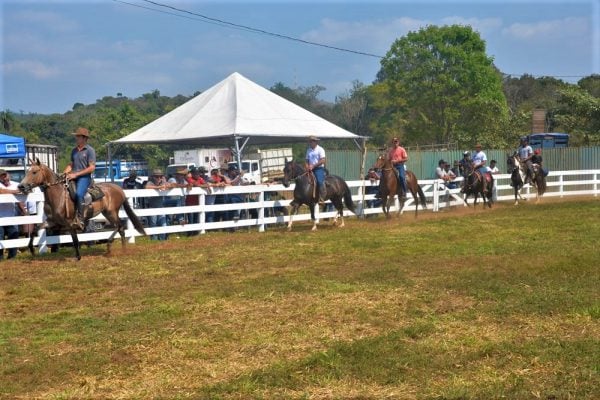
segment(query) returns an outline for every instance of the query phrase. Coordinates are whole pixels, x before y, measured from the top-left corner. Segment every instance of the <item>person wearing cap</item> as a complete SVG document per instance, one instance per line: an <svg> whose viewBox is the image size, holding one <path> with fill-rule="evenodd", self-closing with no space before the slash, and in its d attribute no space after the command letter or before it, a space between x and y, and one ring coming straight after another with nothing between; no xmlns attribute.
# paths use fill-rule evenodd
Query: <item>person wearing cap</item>
<svg viewBox="0 0 600 400"><path fill-rule="evenodd" d="M456 178L453 173L449 169L449 165L445 160L441 159L438 162L438 166L435 171L436 178L444 181L444 185Z"/></svg>
<svg viewBox="0 0 600 400"><path fill-rule="evenodd" d="M229 184L233 186L240 186L245 184L243 180L243 172L240 172L239 168L237 164L233 163L228 165L227 177L229 180ZM234 204L241 203L245 202L245 195L238 193L227 194L226 197L225 202ZM240 219L241 214L240 210L229 210L227 213L227 220L233 220L235 221Z"/></svg>
<svg viewBox="0 0 600 400"><path fill-rule="evenodd" d="M168 190L169 186L162 170L157 168L153 170L151 175L148 180L145 187L147 189L153 189L163 191ZM166 215L162 214L158 215L149 215L147 218L149 227L160 227L167 226L166 219ZM154 197L146 197L146 203L148 208L163 208L164 204L163 196L156 196ZM150 236L150 240L166 240L168 236L164 233L156 234Z"/></svg>
<svg viewBox="0 0 600 400"><path fill-rule="evenodd" d="M122 185L123 189L127 189L129 190L136 189L140 189L141 185L137 182L137 170L133 168L129 170L129 172L128 177L123 180Z"/></svg>
<svg viewBox="0 0 600 400"><path fill-rule="evenodd" d="M519 156L520 162L526 166L526 178L524 183L532 183L531 181L534 175L533 165L531 159L533 155L533 151L530 145L529 146L528 138L524 137L520 139L520 145L517 151Z"/></svg>
<svg viewBox="0 0 600 400"><path fill-rule="evenodd" d="M472 165L471 154L468 150L463 152L463 157L459 162L459 175L465 178L470 170Z"/></svg>
<svg viewBox="0 0 600 400"><path fill-rule="evenodd" d="M189 190L192 186L188 183L186 179L189 174L189 170L186 168L180 168L176 170L175 175L168 180L168 184L169 188L185 188ZM170 196L165 199L165 207L179 207L184 206L186 196L181 196L177 195L175 196ZM183 225L186 221L186 216L183 214L176 214L172 216L173 220L172 223Z"/></svg>
<svg viewBox="0 0 600 400"><path fill-rule="evenodd" d="M472 156L472 169L479 171L484 179L488 181L493 183L493 178L490 172L490 168L487 165L487 157L485 153L482 149L482 144L475 144L475 150ZM487 193L487 185L484 185L484 193Z"/></svg>
<svg viewBox="0 0 600 400"><path fill-rule="evenodd" d="M22 202L16 203L6 202L4 203L0 203L0 218L5 217L13 217L21 215L28 215L25 206ZM17 194L21 192L18 188L18 182L11 181L9 172L3 169L0 169L0 194ZM18 239L19 235L19 225L4 225L0 227L0 240L9 239L7 240ZM17 248L9 248L7 259L15 258L17 254ZM0 260L4 258L4 251L0 248Z"/></svg>
<svg viewBox="0 0 600 400"><path fill-rule="evenodd" d="M192 167L190 170L190 174L186 177L186 181L193 187L199 187L204 188L209 195L211 192L210 187L207 182L206 182L201 174L207 170L203 167ZM199 205L199 195L187 195L185 199L185 206L195 206ZM187 213L187 223L192 224L198 224L200 221L200 212ZM195 231L193 232L188 232L188 236L198 235L200 231Z"/></svg>
<svg viewBox="0 0 600 400"><path fill-rule="evenodd" d="M76 145L71 152L70 162L63 171L66 175L67 179L75 181L76 189L75 198L77 213L73 226L78 229L83 229L85 221L85 209L87 205L91 204L91 195L86 195L88 189L92 183L92 174L95 170L96 158L96 151L87 143L90 135L88 129L79 126L76 131L71 134L75 136Z"/></svg>
<svg viewBox="0 0 600 400"><path fill-rule="evenodd" d="M402 197L406 198L407 188L406 184L405 171L405 164L408 159L408 155L405 149L400 145L400 141L398 137L394 137L392 140L392 146L388 153L388 156L398 173L398 179L402 188L403 192Z"/></svg>
<svg viewBox="0 0 600 400"><path fill-rule="evenodd" d="M541 149L537 148L534 152L533 157L532 155L531 161L533 165L538 165L539 170L542 171L543 175L546 176L548 175L549 171L543 167L543 159L541 153Z"/></svg>
<svg viewBox="0 0 600 400"><path fill-rule="evenodd" d="M320 139L313 135L308 137L308 145L305 158L306 169L314 174L319 190L319 202L324 202L327 196L327 192L324 184L326 176L325 168L326 162L326 157L324 149L319 144Z"/></svg>

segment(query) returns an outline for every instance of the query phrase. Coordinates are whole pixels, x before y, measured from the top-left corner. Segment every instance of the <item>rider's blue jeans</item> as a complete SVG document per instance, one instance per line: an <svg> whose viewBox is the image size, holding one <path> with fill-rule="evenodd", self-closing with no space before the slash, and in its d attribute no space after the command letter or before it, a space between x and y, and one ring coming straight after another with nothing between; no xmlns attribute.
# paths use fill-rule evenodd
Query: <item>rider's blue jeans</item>
<svg viewBox="0 0 600 400"><path fill-rule="evenodd" d="M92 180L91 175L87 174L89 175L84 175L77 177L76 182L76 204L83 204L86 192L90 185Z"/></svg>
<svg viewBox="0 0 600 400"><path fill-rule="evenodd" d="M395 166L395 167L398 172L399 180L402 187L405 195L407 194L406 180L405 175L405 169L404 164L399 164Z"/></svg>
<svg viewBox="0 0 600 400"><path fill-rule="evenodd" d="M319 195L320 194L322 198L325 194L325 190L323 185L325 180L325 170L324 166L319 168L313 169L313 173L317 182L319 191Z"/></svg>

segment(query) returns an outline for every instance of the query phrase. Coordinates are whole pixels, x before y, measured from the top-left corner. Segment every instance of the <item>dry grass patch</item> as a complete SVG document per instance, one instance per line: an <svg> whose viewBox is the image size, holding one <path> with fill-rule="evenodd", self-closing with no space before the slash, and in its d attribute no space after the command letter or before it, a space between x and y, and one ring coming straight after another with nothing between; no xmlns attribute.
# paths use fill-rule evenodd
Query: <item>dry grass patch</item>
<svg viewBox="0 0 600 400"><path fill-rule="evenodd" d="M596 200L489 209L459 209L442 214L422 213L417 220L411 214L392 221L349 219L346 230L325 226L315 233L308 232L310 224L298 224L299 231L291 233L275 229L260 235L252 232L220 233L159 243L144 240L111 258L103 256L103 250L84 249L83 263L73 262L70 250L34 260L23 254L14 262L0 264L0 397L69 399L74 398L393 398L397 399L570 398L599 398L600 282L600 255L593 249L600 234L600 207ZM572 219L582 213L588 218Z"/></svg>

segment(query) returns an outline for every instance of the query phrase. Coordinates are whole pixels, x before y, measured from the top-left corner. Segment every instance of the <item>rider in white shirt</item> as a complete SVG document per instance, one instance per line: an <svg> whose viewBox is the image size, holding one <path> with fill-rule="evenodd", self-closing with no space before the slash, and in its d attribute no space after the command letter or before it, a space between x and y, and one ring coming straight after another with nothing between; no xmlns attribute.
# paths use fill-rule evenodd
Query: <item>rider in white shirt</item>
<svg viewBox="0 0 600 400"><path fill-rule="evenodd" d="M533 165L531 159L533 155L533 151L531 147L528 142L528 140L526 137L520 139L520 145L518 149L518 153L521 163L525 164L527 169L526 172L526 179L524 183L528 183L531 184L531 180L534 175Z"/></svg>

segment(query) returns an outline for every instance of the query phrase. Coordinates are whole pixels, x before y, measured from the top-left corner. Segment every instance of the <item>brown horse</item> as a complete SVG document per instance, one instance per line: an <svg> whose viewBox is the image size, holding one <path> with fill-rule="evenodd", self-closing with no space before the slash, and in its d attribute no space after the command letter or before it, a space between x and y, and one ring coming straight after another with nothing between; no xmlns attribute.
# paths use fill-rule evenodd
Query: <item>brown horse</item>
<svg viewBox="0 0 600 400"><path fill-rule="evenodd" d="M491 209L493 202L492 196L493 186L493 177L489 180L477 170L473 170L472 167L466 169L466 175L462 191L464 194L464 203L468 206L467 198L473 193L474 199L473 207L476 207L478 196L481 195L483 202L483 208L486 204Z"/></svg>
<svg viewBox="0 0 600 400"><path fill-rule="evenodd" d="M70 197L68 189L68 183L64 177L60 177L49 168L36 159L32 164L25 177L19 185L19 189L24 193L29 193L33 188L39 186L44 190L44 211L47 217L48 229L65 230L70 232L75 250L77 260L81 259L79 242L76 229L72 226L76 215L76 207ZM125 228L118 215L120 207L123 206L124 210L138 232L145 235L144 227L129 204L121 187L111 183L98 184L105 196L93 202L91 206L92 211L87 213L88 219L102 213L115 229L107 241L107 253L110 254L112 242L117 232L120 234L122 245L125 246Z"/></svg>
<svg viewBox="0 0 600 400"><path fill-rule="evenodd" d="M373 168L381 170L381 178L379 189L382 201L382 209L387 218L390 218L389 210L394 199L397 194L401 203L398 212L398 216L404 207L405 199L401 185L399 183L396 169L394 168L390 159L384 155L380 155L377 159ZM415 217L418 216L419 199L423 208L426 209L426 197L415 175L412 171L406 171L406 184L407 188L411 193L415 202Z"/></svg>

